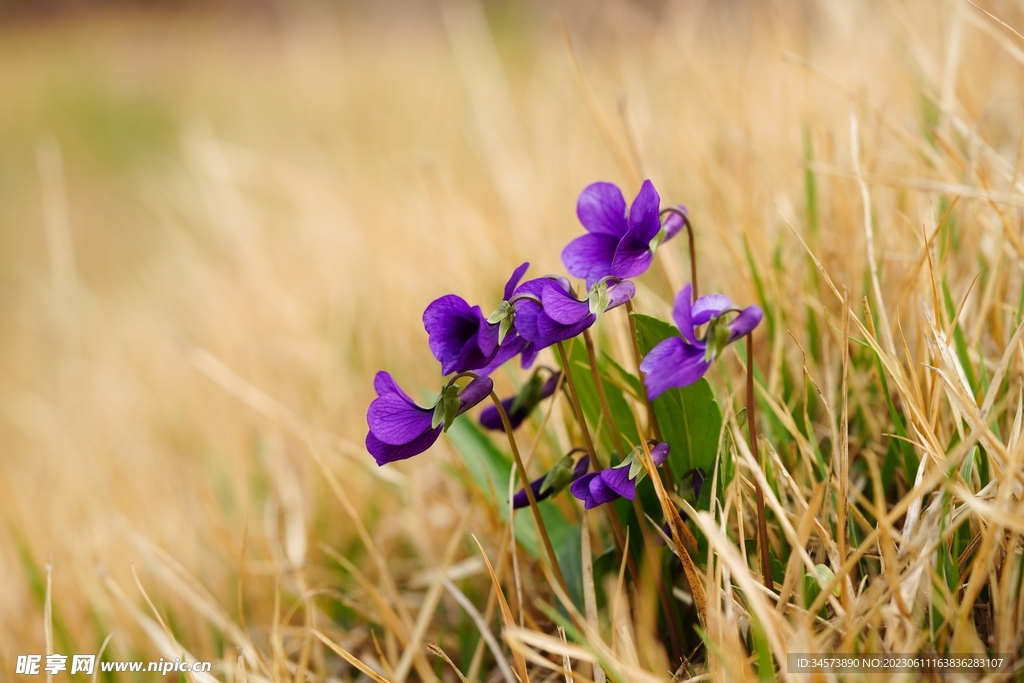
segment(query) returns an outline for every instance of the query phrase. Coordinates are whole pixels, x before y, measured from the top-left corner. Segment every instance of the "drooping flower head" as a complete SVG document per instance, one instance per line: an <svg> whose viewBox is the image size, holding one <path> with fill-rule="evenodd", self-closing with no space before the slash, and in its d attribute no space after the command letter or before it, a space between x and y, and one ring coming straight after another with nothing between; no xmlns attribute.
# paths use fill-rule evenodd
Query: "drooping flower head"
<svg viewBox="0 0 1024 683"><path fill-rule="evenodd" d="M650 180L645 180L640 191L627 212L625 200L619 188L608 182L593 183L583 190L578 199L577 216L588 232L572 241L562 252L562 261L569 273L586 280L588 288L605 276L612 276L623 279L638 276L646 271L650 264L657 246L677 234L684 225L682 217L675 213L670 214L663 226L660 216L660 197ZM684 214L685 208L679 207Z"/></svg>
<svg viewBox="0 0 1024 683"><path fill-rule="evenodd" d="M574 481L570 488L572 495L585 502L585 508L589 509L622 498L633 500L635 496L637 483L647 474L639 457L641 451L639 445L623 462L616 466L594 473L585 474ZM650 455L656 467L664 463L668 456L670 448L668 443L660 442L650 448Z"/></svg>
<svg viewBox="0 0 1024 683"><path fill-rule="evenodd" d="M635 286L630 281L619 281L615 278L601 278L591 287L585 300L576 299L566 278L538 278L524 283L518 287L514 296L515 326L519 335L533 346L533 353L547 347L574 337L590 327L604 312L623 304L635 294Z"/></svg>
<svg viewBox="0 0 1024 683"><path fill-rule="evenodd" d="M501 404L505 411L512 429L516 429L529 415L540 402L554 393L559 384L561 373L556 371L549 371L550 377L545 381L541 375L538 368L517 394L501 400ZM496 406L491 405L484 408L480 415L480 424L486 428L497 431L505 430L500 414Z"/></svg>
<svg viewBox="0 0 1024 683"><path fill-rule="evenodd" d="M462 298L452 293L441 297L429 304L423 315L423 323L428 334L429 346L436 359L442 363L442 374L476 371L483 376L521 352L525 343L516 334L507 334L500 324L488 321L478 306L471 306ZM505 286L504 299L508 301L529 265L524 263L515 270Z"/></svg>
<svg viewBox="0 0 1024 683"><path fill-rule="evenodd" d="M536 501L540 502L559 492L576 480L585 475L589 466L589 458L585 456L581 457L573 466L573 457L571 453L561 458L547 473L529 483ZM513 496L513 508L517 509L529 506L529 500L525 488L520 490Z"/></svg>
<svg viewBox="0 0 1024 683"><path fill-rule="evenodd" d="M427 450L450 425L454 418L481 402L490 394L494 382L486 377L477 377L460 390L457 384L446 385L433 407L421 407L400 388L388 372L382 371L375 376L374 387L378 397L370 403L367 414L368 432L365 442L367 450L371 453L379 466L412 457Z"/></svg>
<svg viewBox="0 0 1024 683"><path fill-rule="evenodd" d="M724 295L706 295L691 303L692 286L688 284L676 296L672 317L683 336L664 339L649 352L639 366L646 375L645 382L649 398L653 400L668 389L688 386L703 377L713 361L727 345L751 332L759 323L763 314L758 305L739 309ZM708 325L703 337L699 336L699 327Z"/></svg>

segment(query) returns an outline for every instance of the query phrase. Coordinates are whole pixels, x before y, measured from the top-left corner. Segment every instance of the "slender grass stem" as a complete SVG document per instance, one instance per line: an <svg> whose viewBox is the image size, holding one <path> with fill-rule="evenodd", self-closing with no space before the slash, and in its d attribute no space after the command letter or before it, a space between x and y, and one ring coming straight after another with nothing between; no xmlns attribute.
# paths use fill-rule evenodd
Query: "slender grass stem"
<svg viewBox="0 0 1024 683"><path fill-rule="evenodd" d="M614 446L620 458L625 457L626 453L619 432L616 427L598 367L595 349L589 330L583 330L583 336L589 361L591 374L594 382L601 409L604 415L604 420L606 427L609 431Z"/></svg>
<svg viewBox="0 0 1024 683"><path fill-rule="evenodd" d="M544 523L517 446L508 416L496 393L492 390L490 394L492 400L497 409L503 425L517 469L519 479L522 483L539 533L554 574L564 592L568 596L568 591L549 536Z"/></svg>
<svg viewBox="0 0 1024 683"><path fill-rule="evenodd" d="M686 213L675 207L669 207L661 211L661 216L670 213L678 215L682 220L687 230L691 272L692 296L695 301L698 297L698 283L696 262L695 241L693 228Z"/></svg>
<svg viewBox="0 0 1024 683"><path fill-rule="evenodd" d="M634 318L635 310L631 300L627 300L625 304L630 331L631 344L633 349L634 357L637 368L637 372L641 382L641 396L645 405L647 414L648 428L653 434L655 439L661 440L660 429L652 403L648 397L644 387L645 373L639 368L642 361Z"/></svg>
<svg viewBox="0 0 1024 683"><path fill-rule="evenodd" d="M577 420L582 432L592 471L598 472L604 469L597 458L596 452L579 399L577 388L571 370L569 360L564 347L564 343L560 341L557 345L559 356L566 375L570 398Z"/></svg>
<svg viewBox="0 0 1024 683"><path fill-rule="evenodd" d="M676 657L681 657L683 652L676 627L676 615L665 584L657 556L653 549L653 540L645 525L645 515L638 498L634 497L632 504L642 536L645 553L654 573L662 609L668 629L671 646ZM589 361L591 375L594 382L605 423L610 434L615 448L621 459L626 456L620 432L615 421L607 399L597 362L596 354L592 338L588 330L584 330L583 334ZM629 559L634 580L638 580L638 571L630 555ZM620 523L612 508L610 515L613 521L613 529ZM628 548L624 548L624 552L628 553Z"/></svg>
<svg viewBox="0 0 1024 683"><path fill-rule="evenodd" d="M774 591L774 582L772 577L766 516L764 491L755 479L758 516L758 542L763 582L770 591ZM748 433L751 453L756 461L763 467L760 461L756 428L753 368L753 347L752 334L747 334L746 393Z"/></svg>

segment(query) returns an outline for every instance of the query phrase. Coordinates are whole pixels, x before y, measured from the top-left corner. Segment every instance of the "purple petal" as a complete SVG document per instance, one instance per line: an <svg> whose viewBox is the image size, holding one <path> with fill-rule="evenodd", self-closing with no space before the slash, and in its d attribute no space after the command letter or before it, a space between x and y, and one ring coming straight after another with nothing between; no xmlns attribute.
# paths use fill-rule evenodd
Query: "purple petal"
<svg viewBox="0 0 1024 683"><path fill-rule="evenodd" d="M492 360L485 366L476 370L477 374L482 375L489 375L506 362L514 357L528 347L530 343L519 335L513 336L506 336L506 338L498 349Z"/></svg>
<svg viewBox="0 0 1024 683"><path fill-rule="evenodd" d="M430 429L409 443L398 445L387 444L376 438L372 432L368 433L365 442L366 447L379 466L412 457L425 451L436 441L442 430L440 425L434 429Z"/></svg>
<svg viewBox="0 0 1024 683"><path fill-rule="evenodd" d="M389 394L397 394L402 397L411 405L416 405L415 401L405 393L393 378L387 371L380 371L375 375L374 382L374 387L376 392L379 397Z"/></svg>
<svg viewBox="0 0 1024 683"><path fill-rule="evenodd" d="M537 344L541 349L575 337L591 326L596 320L596 316L588 313L576 323L571 325L564 325L555 321L547 315L542 313L537 319L536 331L538 339Z"/></svg>
<svg viewBox="0 0 1024 683"><path fill-rule="evenodd" d="M506 301L511 298L520 280L527 270L529 266L529 262L525 262L518 267L517 267L505 285L503 299Z"/></svg>
<svg viewBox="0 0 1024 683"><path fill-rule="evenodd" d="M584 476L587 472L590 462L589 456L584 455L577 462L574 468L574 481Z"/></svg>
<svg viewBox="0 0 1024 683"><path fill-rule="evenodd" d="M702 377L710 366L704 359L704 348L687 344L681 337L672 337L661 342L652 349L642 361L640 368L646 374L645 381L649 398L653 400L670 388L680 388L694 383Z"/></svg>
<svg viewBox="0 0 1024 683"><path fill-rule="evenodd" d="M723 310L732 306L730 299L724 295L718 294L701 296L693 304L691 312L693 326L696 327L705 324L713 317L717 315Z"/></svg>
<svg viewBox="0 0 1024 683"><path fill-rule="evenodd" d="M757 306L749 306L742 311L735 319L730 322L730 330L729 341L730 343L744 336L757 327L763 316L762 310Z"/></svg>
<svg viewBox="0 0 1024 683"><path fill-rule="evenodd" d="M692 284L687 284L678 292L674 302L673 313L673 319L684 338L692 344L698 344L694 332L694 325L692 315Z"/></svg>
<svg viewBox="0 0 1024 683"><path fill-rule="evenodd" d="M576 238L566 246L561 255L563 264L569 273L588 282L588 287L601 278L612 273L613 261L619 241L617 236L600 233L589 233Z"/></svg>
<svg viewBox="0 0 1024 683"><path fill-rule="evenodd" d="M527 369L531 367L539 351L537 347L533 342L527 341L520 355L522 368Z"/></svg>
<svg viewBox="0 0 1024 683"><path fill-rule="evenodd" d="M530 482L530 487L533 492L535 500L539 502L550 496L553 492L553 487L541 494L540 490L547 475L546 474ZM530 504L525 488L519 490L513 497L513 509L518 509L526 507Z"/></svg>
<svg viewBox="0 0 1024 683"><path fill-rule="evenodd" d="M598 476L590 481L589 490L589 497L585 504L585 508L589 509L599 505L614 501L621 496L605 482L603 476Z"/></svg>
<svg viewBox="0 0 1024 683"><path fill-rule="evenodd" d="M661 227L659 215L660 207L660 197L650 180L645 180L637 196L631 205L628 224L631 231L635 231L635 237L646 244L650 242L660 231Z"/></svg>
<svg viewBox="0 0 1024 683"><path fill-rule="evenodd" d="M640 240L633 233L632 227L629 234L621 241L616 249L612 262L610 273L621 278L637 277L647 271L654 257L649 245L650 240Z"/></svg>
<svg viewBox="0 0 1024 683"><path fill-rule="evenodd" d="M635 285L631 282L625 280L614 285L608 289L609 303L606 311L622 305L632 298L635 294Z"/></svg>
<svg viewBox="0 0 1024 683"><path fill-rule="evenodd" d="M367 413L367 422L370 430L378 440L391 445L401 445L412 441L425 431L431 429L432 409L418 406L398 385L389 373L382 371L375 376L374 384L378 397L370 403Z"/></svg>
<svg viewBox="0 0 1024 683"><path fill-rule="evenodd" d="M666 230L666 235L663 242L667 241L676 235L684 226L684 222L681 216L675 213L669 213L662 225L662 229ZM683 205L677 205L676 208L688 215L687 208Z"/></svg>
<svg viewBox="0 0 1024 683"><path fill-rule="evenodd" d="M557 286L552 285L544 288L541 295L541 299L543 306L543 314L549 317L555 322L566 325L578 323L581 319L590 314L588 303L579 301L569 293L563 291Z"/></svg>
<svg viewBox="0 0 1024 683"><path fill-rule="evenodd" d="M661 442L649 450L653 462L656 467L660 467L664 463L668 456L671 448L667 442Z"/></svg>
<svg viewBox="0 0 1024 683"><path fill-rule="evenodd" d="M530 482L536 502L540 502L546 499L557 491L552 487L542 493L540 490L548 473ZM574 467L573 478L573 483L586 474L589 464L589 458L585 456L578 460ZM529 501L525 489L521 489L513 496L513 508L517 509L525 507L529 505Z"/></svg>
<svg viewBox="0 0 1024 683"><path fill-rule="evenodd" d="M474 346L479 346L474 339L480 328L482 319L466 301L456 295L445 295L430 303L423 314L423 322L428 335L428 344L434 356L442 365L442 374L450 374L460 363L460 357L471 339Z"/></svg>
<svg viewBox="0 0 1024 683"><path fill-rule="evenodd" d="M620 189L613 184L605 182L598 182L590 185L582 191L578 198L577 209L577 215L580 221L590 233L601 233L611 235L618 238L625 234L628 227L626 216L626 204Z"/></svg>
<svg viewBox="0 0 1024 683"><path fill-rule="evenodd" d="M481 412L479 418L480 425L487 429L504 432L504 426L499 412L496 406L491 405L484 408ZM516 396L512 396L500 401L509 419L510 424L513 430L516 429L526 416L525 412L521 410L513 411L512 406L516 399Z"/></svg>
<svg viewBox="0 0 1024 683"><path fill-rule="evenodd" d="M493 381L487 377L476 377L467 386L462 389L459 395L460 404L457 415L460 415L478 404L489 396L493 388Z"/></svg>
<svg viewBox="0 0 1024 683"><path fill-rule="evenodd" d="M612 490L617 496L632 500L635 498L635 481L630 479L628 475L631 467L628 466L605 469L600 472L600 476L604 486ZM591 487L593 490L593 483Z"/></svg>
<svg viewBox="0 0 1024 683"><path fill-rule="evenodd" d="M588 473L581 476L574 481L570 486L570 491L573 496L586 503L590 500L590 494L589 489L590 483L594 478L598 477L598 473ZM588 505L587 507L592 507Z"/></svg>

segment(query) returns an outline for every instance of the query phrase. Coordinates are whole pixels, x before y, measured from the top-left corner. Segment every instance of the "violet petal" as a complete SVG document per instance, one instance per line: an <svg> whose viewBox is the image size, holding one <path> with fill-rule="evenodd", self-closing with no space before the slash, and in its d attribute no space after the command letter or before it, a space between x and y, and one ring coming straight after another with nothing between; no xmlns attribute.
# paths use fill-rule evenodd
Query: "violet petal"
<svg viewBox="0 0 1024 683"><path fill-rule="evenodd" d="M762 310L757 306L749 306L742 311L737 317L730 322L729 326L730 330L729 341L730 343L744 336L757 327L763 316Z"/></svg>
<svg viewBox="0 0 1024 683"><path fill-rule="evenodd" d="M579 278L588 280L588 284L612 273L613 261L619 241L619 237L601 233L587 233L575 239L564 248L561 256L563 264L569 273Z"/></svg>
<svg viewBox="0 0 1024 683"><path fill-rule="evenodd" d="M585 188L579 196L577 206L577 215L580 221L590 233L604 233L619 238L625 233L628 227L626 216L626 202L619 188L612 183L604 182L596 182Z"/></svg>
<svg viewBox="0 0 1024 683"><path fill-rule="evenodd" d="M662 341L651 350L643 360L640 367L646 375L645 382L649 398L653 400L670 388L680 388L694 383L702 377L710 366L704 359L704 349L688 344L680 337L672 337Z"/></svg>
<svg viewBox="0 0 1024 683"><path fill-rule="evenodd" d="M425 451L436 441L442 430L440 425L434 429L430 429L412 441L401 445L386 444L375 437L373 432L368 433L365 442L366 447L379 466L412 457Z"/></svg>
<svg viewBox="0 0 1024 683"><path fill-rule="evenodd" d="M684 338L692 344L698 344L694 332L694 326L692 314L692 285L688 283L678 292L675 299L672 313L674 322Z"/></svg>
<svg viewBox="0 0 1024 683"><path fill-rule="evenodd" d="M612 490L618 496L631 500L635 499L636 485L635 481L629 478L629 466L605 469L600 472L600 476L605 486Z"/></svg>
<svg viewBox="0 0 1024 683"><path fill-rule="evenodd" d="M635 232L636 238L647 244L657 235L661 228L659 215L660 207L660 196L650 179L644 181L639 193L631 205L628 222L630 230Z"/></svg>

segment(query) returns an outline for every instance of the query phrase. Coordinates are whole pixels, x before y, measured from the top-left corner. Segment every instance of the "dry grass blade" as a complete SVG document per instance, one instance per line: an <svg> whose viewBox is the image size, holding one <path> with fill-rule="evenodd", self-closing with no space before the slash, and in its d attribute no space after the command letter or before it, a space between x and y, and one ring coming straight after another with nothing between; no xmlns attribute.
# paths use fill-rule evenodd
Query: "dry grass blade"
<svg viewBox="0 0 1024 683"><path fill-rule="evenodd" d="M351 665L357 669L376 683L389 683L387 680L378 674L360 660L317 630L313 630L312 635L317 638L333 651Z"/></svg>
<svg viewBox="0 0 1024 683"><path fill-rule="evenodd" d="M498 578L485 551L477 538L473 535L473 540L477 545L486 565L491 580L494 593L497 597L497 601L504 626L506 630L516 626L513 615L505 598ZM530 679L526 667L525 661L521 654L514 652L514 658L519 675L520 681L528 683Z"/></svg>
<svg viewBox="0 0 1024 683"><path fill-rule="evenodd" d="M442 577L443 585L475 623L481 636L486 643L495 659L496 665L507 683L516 683L516 678L506 662L500 646L490 630L486 622L472 603L447 577Z"/></svg>
<svg viewBox="0 0 1024 683"><path fill-rule="evenodd" d="M469 680L462 673L446 653L435 643L428 643L426 647L428 651L444 660L458 677L462 683L469 683Z"/></svg>

